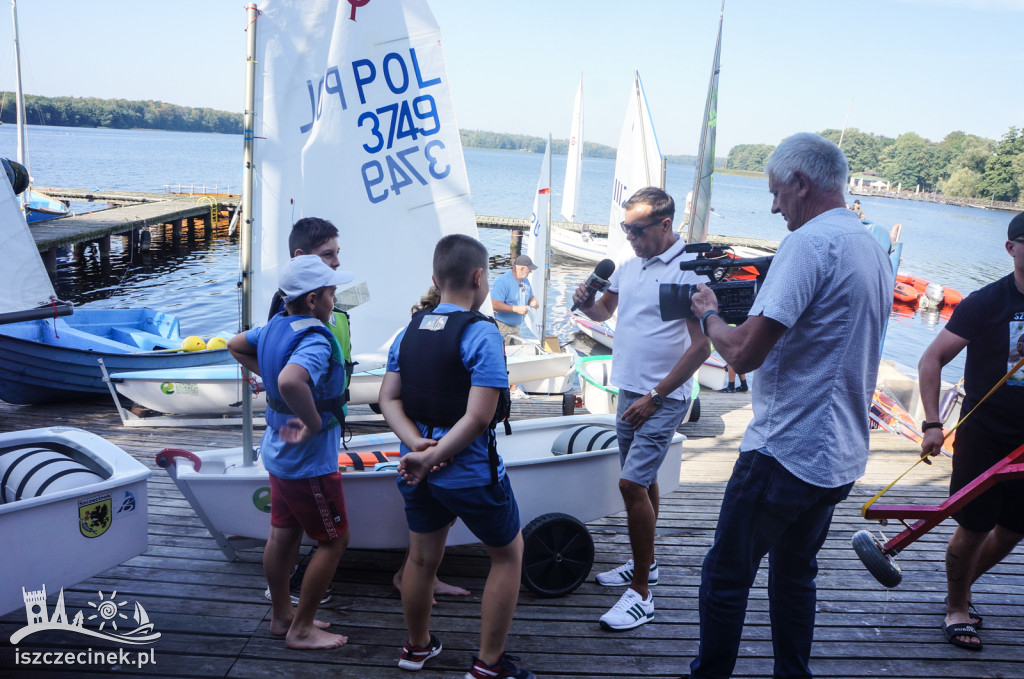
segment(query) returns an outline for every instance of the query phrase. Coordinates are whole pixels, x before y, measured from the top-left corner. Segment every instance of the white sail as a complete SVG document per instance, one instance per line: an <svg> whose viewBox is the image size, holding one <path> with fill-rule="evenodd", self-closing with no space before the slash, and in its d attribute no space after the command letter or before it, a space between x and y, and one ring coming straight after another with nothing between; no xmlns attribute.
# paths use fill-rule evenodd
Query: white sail
<svg viewBox="0 0 1024 679"><path fill-rule="evenodd" d="M717 101L720 61L722 27L725 0L722 0L719 26L704 115L704 123L701 130L695 180L687 221L688 229L686 239L688 243L706 242L708 234L708 222L711 211L710 205L715 157L715 147L717 124Z"/></svg>
<svg viewBox="0 0 1024 679"><path fill-rule="evenodd" d="M634 70L634 80L618 145L614 175L613 192L608 227L608 256L618 265L635 255L620 227L620 223L624 220L624 203L639 189L648 186L663 186L662 167L662 158L639 74Z"/></svg>
<svg viewBox="0 0 1024 679"><path fill-rule="evenodd" d="M524 252L531 258L538 268L529 274L529 279L533 292L539 303L538 309L529 311L526 320L535 337L543 339L544 327L544 314L546 309L547 283L549 279L548 232L548 224L551 183L550 163L551 151L550 139L546 146L534 200L529 237Z"/></svg>
<svg viewBox="0 0 1024 679"><path fill-rule="evenodd" d="M583 103L582 74L575 98L570 133L568 142L566 171L562 196L561 211L562 216L569 222L575 222L576 207L579 201L583 151Z"/></svg>
<svg viewBox="0 0 1024 679"><path fill-rule="evenodd" d="M287 238L292 224L303 216L329 218L340 230L341 267L357 274L354 284L338 294L352 303L353 349L360 371L383 367L392 337L408 320L409 309L431 285L433 247L441 236L456 232L478 237L458 129L451 99L438 26L425 1L346 3L328 0L271 0L262 6L257 28L257 59L262 75L256 82L256 178L253 235L254 319L265 318L280 266L288 260Z"/></svg>
<svg viewBox="0 0 1024 679"><path fill-rule="evenodd" d="M0 267L6 280L4 294L0 296L0 314L30 310L50 303L56 295L20 206L5 173L0 169L0 240L3 244L0 254Z"/></svg>

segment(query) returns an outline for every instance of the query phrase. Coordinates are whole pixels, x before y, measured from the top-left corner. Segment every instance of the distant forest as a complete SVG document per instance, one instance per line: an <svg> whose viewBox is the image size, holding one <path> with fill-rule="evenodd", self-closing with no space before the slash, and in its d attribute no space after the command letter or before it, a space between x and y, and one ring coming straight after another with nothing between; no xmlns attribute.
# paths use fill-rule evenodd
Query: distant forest
<svg viewBox="0 0 1024 679"><path fill-rule="evenodd" d="M98 127L120 129L153 129L177 131L242 134L242 115L208 108L196 108L180 106L157 101L132 101L128 100L69 97L47 97L25 95L26 119L29 124L81 127ZM12 91L0 92L0 122L16 124L16 109Z"/></svg>
<svg viewBox="0 0 1024 679"><path fill-rule="evenodd" d="M852 173L874 175L890 184L893 189L935 191L950 197L979 198L1015 202L1024 198L1024 129L1011 127L1001 140L995 141L958 131L951 132L940 142L932 142L911 131L894 138L848 129L842 139L842 149L847 157ZM763 144L748 144L734 146L728 154L727 168L763 172L766 160L775 147ZM827 129L818 133L838 143L842 132L837 129Z"/></svg>

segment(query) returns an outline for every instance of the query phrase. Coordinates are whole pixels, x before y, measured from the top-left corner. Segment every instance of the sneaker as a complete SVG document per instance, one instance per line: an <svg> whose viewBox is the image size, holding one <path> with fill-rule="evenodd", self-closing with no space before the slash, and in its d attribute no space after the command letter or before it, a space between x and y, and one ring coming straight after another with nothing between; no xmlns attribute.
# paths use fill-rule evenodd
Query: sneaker
<svg viewBox="0 0 1024 679"><path fill-rule="evenodd" d="M510 397L515 400L521 400L530 398L528 394L522 389L518 387L510 392Z"/></svg>
<svg viewBox="0 0 1024 679"><path fill-rule="evenodd" d="M474 663L470 671L464 675L464 679L496 679L510 677L517 679L536 679L535 674L528 670L519 667L513 662L520 659L504 653L498 663L493 666L488 665L474 655Z"/></svg>
<svg viewBox="0 0 1024 679"><path fill-rule="evenodd" d="M631 584L634 572L633 565L633 559L629 559L625 564L611 570L601 573L596 576L596 582L601 585L610 587L615 586L625 586ZM659 570L656 560L649 568L648 586L654 586L658 584L659 578Z"/></svg>
<svg viewBox="0 0 1024 679"><path fill-rule="evenodd" d="M429 645L426 647L417 647L413 646L407 641L403 649L398 665L401 669L414 671L422 669L425 661L438 655L442 650L442 645L439 639L435 635L431 634Z"/></svg>
<svg viewBox="0 0 1024 679"><path fill-rule="evenodd" d="M716 390L720 393L733 393L738 390L731 384L724 387L722 389Z"/></svg>
<svg viewBox="0 0 1024 679"><path fill-rule="evenodd" d="M289 582L290 588L290 600L293 605L298 605L302 580L304 575L305 570L305 566L296 566L291 577ZM321 606L327 603L331 600L334 589L332 585L329 584L324 594L319 603ZM266 600L271 601L271 594L268 586L265 592L265 596Z"/></svg>
<svg viewBox="0 0 1024 679"><path fill-rule="evenodd" d="M748 390L748 385L744 382L739 385L739 386L735 388L735 392L740 393L747 392Z"/></svg>
<svg viewBox="0 0 1024 679"><path fill-rule="evenodd" d="M649 593L645 601L634 589L628 588L612 608L600 618L600 624L604 629L617 631L631 629L650 621L654 616L653 596Z"/></svg>

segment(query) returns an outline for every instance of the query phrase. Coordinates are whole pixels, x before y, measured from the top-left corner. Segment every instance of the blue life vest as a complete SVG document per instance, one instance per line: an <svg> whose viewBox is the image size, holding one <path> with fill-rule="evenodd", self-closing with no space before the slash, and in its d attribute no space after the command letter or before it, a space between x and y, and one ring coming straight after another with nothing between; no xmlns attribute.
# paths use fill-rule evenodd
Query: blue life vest
<svg viewBox="0 0 1024 679"><path fill-rule="evenodd" d="M264 329L257 348L257 356L267 394L266 422L269 427L279 431L295 415L283 400L277 383L278 377L302 339L309 333L318 333L331 343L331 354L326 377L321 383L310 385L316 406L322 420L322 431L334 426L344 426L344 410L347 376L342 351L336 338L322 322L311 316L287 316L282 313L273 317Z"/></svg>

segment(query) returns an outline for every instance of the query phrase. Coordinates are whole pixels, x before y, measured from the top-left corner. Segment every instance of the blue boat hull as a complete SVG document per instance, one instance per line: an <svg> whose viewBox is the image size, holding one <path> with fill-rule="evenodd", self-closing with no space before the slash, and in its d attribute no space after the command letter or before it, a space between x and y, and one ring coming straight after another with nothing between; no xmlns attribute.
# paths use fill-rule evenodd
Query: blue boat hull
<svg viewBox="0 0 1024 679"><path fill-rule="evenodd" d="M211 365L232 362L226 349L184 352L151 353L180 347L182 342L175 317L148 309L113 310L80 309L67 318L0 325L0 399L12 404L30 404L108 394L97 359L102 358L109 372L148 370Z"/></svg>

